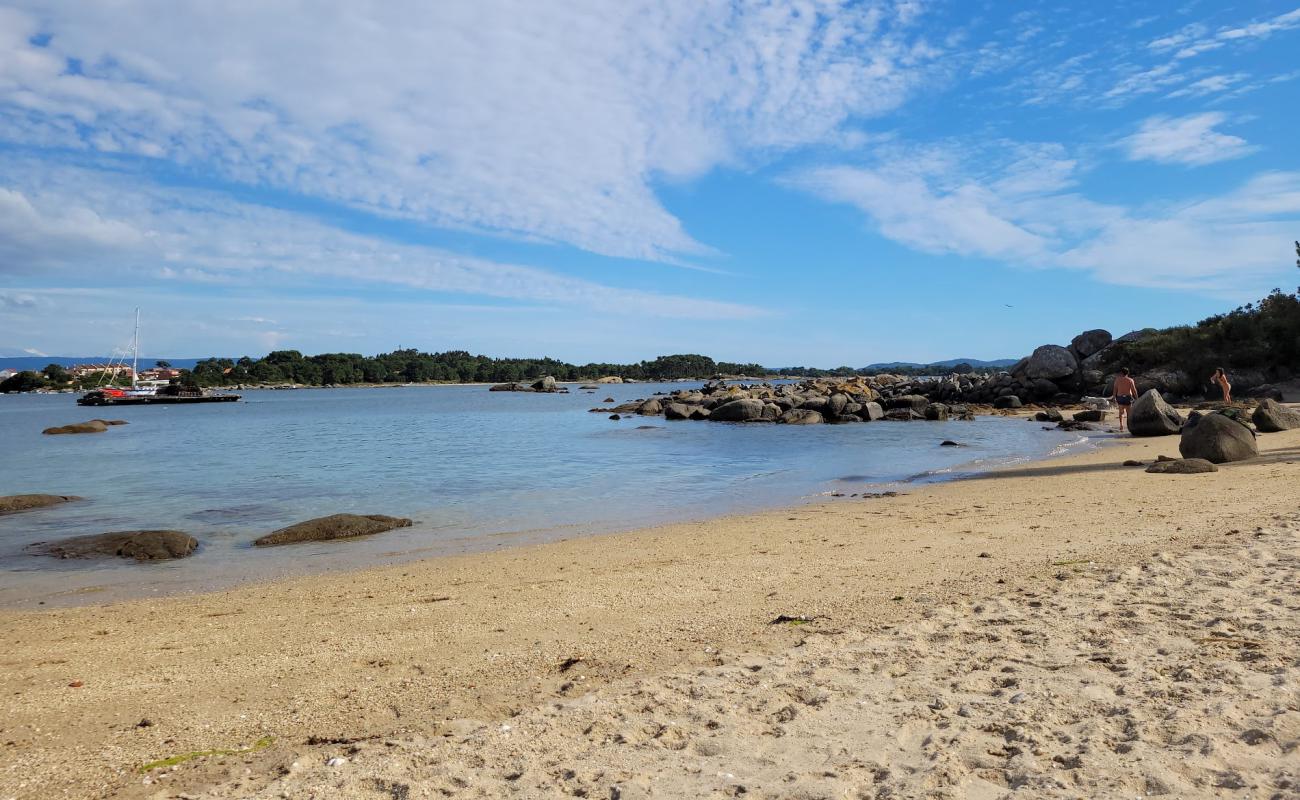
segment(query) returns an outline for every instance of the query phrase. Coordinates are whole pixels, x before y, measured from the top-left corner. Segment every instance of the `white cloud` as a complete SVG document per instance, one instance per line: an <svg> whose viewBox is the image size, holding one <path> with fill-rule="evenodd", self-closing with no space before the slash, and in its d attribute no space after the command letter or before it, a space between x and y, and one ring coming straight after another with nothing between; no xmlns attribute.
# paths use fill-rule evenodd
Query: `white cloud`
<svg viewBox="0 0 1300 800"><path fill-rule="evenodd" d="M1163 52L1174 50L1175 59L1186 59L1224 47L1231 43L1264 38L1278 32L1300 27L1300 8L1265 20L1237 26L1225 26L1211 34L1208 27L1201 22L1187 26L1177 33L1153 40L1148 46L1152 51Z"/></svg>
<svg viewBox="0 0 1300 800"><path fill-rule="evenodd" d="M1226 121L1227 115L1217 112L1207 112L1180 117L1154 116L1143 121L1138 131L1121 142L1131 160L1153 160L1158 162L1191 165L1202 165L1244 157L1257 150L1243 138L1218 132L1214 129Z"/></svg>
<svg viewBox="0 0 1300 800"><path fill-rule="evenodd" d="M1238 72L1239 73L1214 75L1193 82L1182 88L1169 94L1168 98L1189 97L1197 97L1226 91L1250 79L1250 74Z"/></svg>
<svg viewBox="0 0 1300 800"><path fill-rule="evenodd" d="M629 2L449 2L160 4L134 0L103 4L60 0L13 0L22 10L0 9L0 137L41 146L63 146L165 159L248 184L267 185L431 223L566 242L603 254L665 260L707 251L656 198L652 186L801 145L836 140L846 119L884 112L900 104L938 54L910 32L919 4L886 0L728 3L648 0Z"/></svg>
<svg viewBox="0 0 1300 800"><path fill-rule="evenodd" d="M999 260L1034 267L1085 269L1104 283L1221 293L1236 301L1268 290L1288 267L1288 248L1300 223L1300 172L1276 172L1259 175L1225 196L1144 207L1130 207L1094 202L1072 190L1073 164L1051 148L1034 149L1010 164L988 164L986 155L977 153L951 159L946 170L917 169L916 164L931 160L924 155L895 155L891 161L871 168L839 166L809 170L787 181L834 202L849 203L863 211L885 237L923 251ZM1034 172L1034 163L1049 177L1038 184L1023 182L1016 176ZM977 170L968 166L983 160Z"/></svg>
<svg viewBox="0 0 1300 800"><path fill-rule="evenodd" d="M378 238L347 233L293 213L236 202L213 193L165 188L84 169L20 163L0 172L0 273L53 275L60 270L79 278L91 264L97 277L125 276L136 279L245 285L266 281L290 281L300 289L328 279L357 285L380 285L585 308L629 315L695 318L751 318L766 313L741 304L612 287L532 267L465 257L436 248L392 243Z"/></svg>

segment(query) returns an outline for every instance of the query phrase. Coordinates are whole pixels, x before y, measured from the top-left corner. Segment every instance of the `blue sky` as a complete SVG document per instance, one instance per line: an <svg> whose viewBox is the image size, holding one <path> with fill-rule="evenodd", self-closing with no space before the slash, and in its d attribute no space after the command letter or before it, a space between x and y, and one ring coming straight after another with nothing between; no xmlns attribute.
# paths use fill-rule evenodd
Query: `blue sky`
<svg viewBox="0 0 1300 800"><path fill-rule="evenodd" d="M1297 283L1292 241L1300 237L1300 6L1289 2L993 3L884 0L877 2L402 2L101 3L0 0L0 354L101 354L127 341L133 307L144 309L143 351L154 356L260 355L274 348L375 353L401 346L620 362L680 351L775 365L860 365L875 361L1013 357L1095 326L1115 331L1193 321Z"/></svg>

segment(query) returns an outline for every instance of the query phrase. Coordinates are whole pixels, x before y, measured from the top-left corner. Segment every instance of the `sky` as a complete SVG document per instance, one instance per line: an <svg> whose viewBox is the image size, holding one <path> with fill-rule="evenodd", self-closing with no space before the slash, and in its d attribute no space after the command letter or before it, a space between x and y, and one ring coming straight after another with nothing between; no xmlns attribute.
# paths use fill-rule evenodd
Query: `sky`
<svg viewBox="0 0 1300 800"><path fill-rule="evenodd" d="M1300 6L1287 2L987 2L928 0L717 2L710 0L453 0L172 2L168 0L0 0L0 355L105 355L129 343L134 307L142 308L141 353L175 357L261 355L273 349L374 354L400 347L624 363L682 351L771 366L858 366L877 361L1015 357L1094 327L1124 331L1192 322L1297 284L1293 242L1300 230Z"/></svg>

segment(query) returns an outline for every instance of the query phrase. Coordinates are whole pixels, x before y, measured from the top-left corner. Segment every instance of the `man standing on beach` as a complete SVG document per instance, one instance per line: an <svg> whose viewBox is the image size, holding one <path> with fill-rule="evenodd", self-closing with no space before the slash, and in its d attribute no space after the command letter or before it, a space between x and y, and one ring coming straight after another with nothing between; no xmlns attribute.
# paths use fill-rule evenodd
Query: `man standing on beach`
<svg viewBox="0 0 1300 800"><path fill-rule="evenodd" d="M1117 405L1119 424L1119 431L1123 431L1125 427L1125 421L1130 407L1137 397L1137 387L1127 368L1122 368L1119 375L1115 379L1111 399L1115 401Z"/></svg>

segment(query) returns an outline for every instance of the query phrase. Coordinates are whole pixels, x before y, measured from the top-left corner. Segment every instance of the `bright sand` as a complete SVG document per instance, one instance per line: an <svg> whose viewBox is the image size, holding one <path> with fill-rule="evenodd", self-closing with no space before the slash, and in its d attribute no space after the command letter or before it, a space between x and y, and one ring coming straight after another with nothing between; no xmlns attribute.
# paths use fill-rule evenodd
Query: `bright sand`
<svg viewBox="0 0 1300 800"><path fill-rule="evenodd" d="M1150 475L1119 462L1176 453L1177 438L1140 440L962 482L920 487L895 498L842 498L785 510L236 589L209 595L0 615L0 797L354 797L497 796L1000 797L1017 786L1024 796L1294 797L1300 792L1300 431L1261 436L1262 458L1203 475ZM138 771L149 762L198 751L238 749L265 743L252 753L190 759L174 770ZM781 614L814 618L807 624L768 624Z"/></svg>

